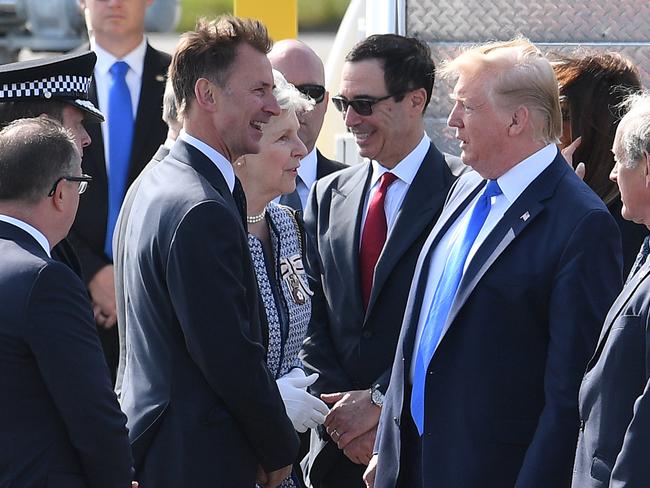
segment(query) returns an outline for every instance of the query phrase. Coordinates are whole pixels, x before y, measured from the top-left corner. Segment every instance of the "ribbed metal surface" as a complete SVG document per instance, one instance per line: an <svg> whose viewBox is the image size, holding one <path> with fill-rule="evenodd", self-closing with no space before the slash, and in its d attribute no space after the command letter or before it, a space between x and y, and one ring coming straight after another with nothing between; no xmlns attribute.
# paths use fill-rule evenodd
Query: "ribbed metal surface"
<svg viewBox="0 0 650 488"><path fill-rule="evenodd" d="M407 0L407 35L417 37L429 43L437 67L443 60L455 57L463 47L492 40L506 40L520 34L529 38L545 52L571 53L585 49L619 52L631 59L640 69L644 86L650 85L650 2L643 0L590 0L563 1L541 0L532 3L516 0L493 0L486 2L475 0ZM453 87L450 83L436 79L433 97L426 116L427 132L443 151L458 154L458 148L452 132L446 126L446 118L452 106L449 95Z"/></svg>

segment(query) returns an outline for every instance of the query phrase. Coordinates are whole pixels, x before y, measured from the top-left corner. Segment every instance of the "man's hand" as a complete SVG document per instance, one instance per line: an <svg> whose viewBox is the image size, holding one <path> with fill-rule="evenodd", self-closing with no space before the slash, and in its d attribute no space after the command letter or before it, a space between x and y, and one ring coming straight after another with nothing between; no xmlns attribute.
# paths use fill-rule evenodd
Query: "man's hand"
<svg viewBox="0 0 650 488"><path fill-rule="evenodd" d="M114 277L113 265L106 265L97 272L89 283L88 287L93 301L93 309L95 321L101 326L107 329L112 328L117 322Z"/></svg>
<svg viewBox="0 0 650 488"><path fill-rule="evenodd" d="M327 432L340 449L345 449L350 442L365 433L377 427L381 409L370 401L370 389L327 394L322 394L320 399L329 404L334 404L326 418L324 424Z"/></svg>
<svg viewBox="0 0 650 488"><path fill-rule="evenodd" d="M368 465L372 457L377 430L376 427L349 442L345 449L343 449L344 454L354 463L359 464Z"/></svg>
<svg viewBox="0 0 650 488"><path fill-rule="evenodd" d="M377 454L373 455L363 476L367 488L374 488L375 477L378 458Z"/></svg>
<svg viewBox="0 0 650 488"><path fill-rule="evenodd" d="M292 469L292 465L288 465L280 469L273 471L269 473L265 472L261 466L258 466L258 470L256 479L256 483L260 486L264 488L275 488L281 484L283 480L290 476Z"/></svg>
<svg viewBox="0 0 650 488"><path fill-rule="evenodd" d="M561 151L562 155L572 168L573 170L573 155L575 151L580 146L581 142L581 137L577 137L571 144L567 146ZM575 170L576 175L580 177L580 179L584 179L586 169L584 164L585 163L581 162L576 165Z"/></svg>

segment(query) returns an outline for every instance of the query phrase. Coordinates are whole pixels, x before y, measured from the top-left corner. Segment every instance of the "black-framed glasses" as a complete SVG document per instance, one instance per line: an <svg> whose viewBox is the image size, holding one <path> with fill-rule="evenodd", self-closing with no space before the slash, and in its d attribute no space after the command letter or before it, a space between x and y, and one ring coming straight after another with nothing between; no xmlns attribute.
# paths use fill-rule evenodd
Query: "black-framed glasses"
<svg viewBox="0 0 650 488"><path fill-rule="evenodd" d="M48 192L48 197L52 197L56 190L57 185L63 180L75 182L79 182L78 191L80 195L84 193L88 187L88 184L92 181L92 177L89 175L83 174L80 176L63 176L57 179L54 183L49 193Z"/></svg>
<svg viewBox="0 0 650 488"><path fill-rule="evenodd" d="M376 97L356 98L351 100L339 95L332 97L332 101L338 111L344 114L346 113L349 106L351 106L356 113L362 116L369 116L373 114L373 105L398 95L394 94L390 94L383 97L374 98Z"/></svg>
<svg viewBox="0 0 650 488"><path fill-rule="evenodd" d="M302 84L300 85L296 85L296 89L305 95L309 97L314 100L317 104L323 102L326 90L324 86L315 84Z"/></svg>

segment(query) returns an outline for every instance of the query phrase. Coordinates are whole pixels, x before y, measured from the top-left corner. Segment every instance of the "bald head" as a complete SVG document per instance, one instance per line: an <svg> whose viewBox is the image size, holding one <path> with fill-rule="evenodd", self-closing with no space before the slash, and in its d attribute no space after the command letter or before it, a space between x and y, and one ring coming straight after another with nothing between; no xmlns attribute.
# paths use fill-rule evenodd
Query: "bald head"
<svg viewBox="0 0 650 488"><path fill-rule="evenodd" d="M298 87L302 85L317 85L324 86L325 80L323 62L313 50L303 42L292 39L287 39L275 43L268 56L273 67L282 73L289 82ZM299 136L309 152L313 150L322 126L329 98L327 91L323 100L315 105L313 110L299 116L301 127L299 131Z"/></svg>

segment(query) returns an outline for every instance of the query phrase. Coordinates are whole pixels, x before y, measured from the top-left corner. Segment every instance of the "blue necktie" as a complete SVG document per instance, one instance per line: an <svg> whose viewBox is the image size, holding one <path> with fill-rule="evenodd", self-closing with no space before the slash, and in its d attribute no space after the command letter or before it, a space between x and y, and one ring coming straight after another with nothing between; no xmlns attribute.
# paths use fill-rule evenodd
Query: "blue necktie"
<svg viewBox="0 0 650 488"><path fill-rule="evenodd" d="M480 231L490 211L492 197L501 194L501 190L495 180L490 180L483 193L477 201L463 235L459 236L454 243L435 291L433 299L421 337L414 370L413 386L411 398L411 413L418 431L422 435L424 428L424 398L426 373L436 347L441 337L454 299L463 274L464 267L470 250Z"/></svg>
<svg viewBox="0 0 650 488"><path fill-rule="evenodd" d="M108 196L108 214L106 238L104 250L107 256L112 260L112 241L115 225L126 190L133 133L134 120L130 92L125 78L129 68L128 64L123 61L116 61L111 68L112 82L109 92L108 121L109 141Z"/></svg>

